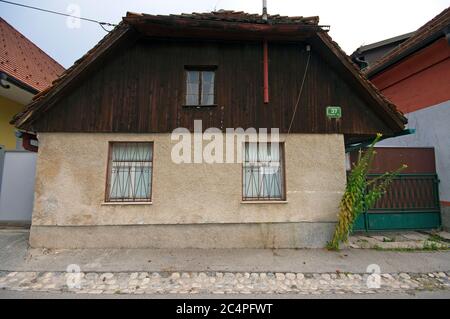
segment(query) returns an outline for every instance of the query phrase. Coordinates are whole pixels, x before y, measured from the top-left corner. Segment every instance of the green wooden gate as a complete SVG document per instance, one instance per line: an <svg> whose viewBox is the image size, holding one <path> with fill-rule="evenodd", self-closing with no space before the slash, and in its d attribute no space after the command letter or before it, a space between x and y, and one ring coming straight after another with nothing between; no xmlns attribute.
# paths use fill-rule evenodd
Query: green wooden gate
<svg viewBox="0 0 450 319"><path fill-rule="evenodd" d="M439 197L438 178L436 174L402 174L396 177L383 197L378 200L374 207L359 216L354 226L354 230L361 231L401 230L430 229L439 228L441 225L441 219ZM382 174L369 174L367 178L370 180Z"/></svg>

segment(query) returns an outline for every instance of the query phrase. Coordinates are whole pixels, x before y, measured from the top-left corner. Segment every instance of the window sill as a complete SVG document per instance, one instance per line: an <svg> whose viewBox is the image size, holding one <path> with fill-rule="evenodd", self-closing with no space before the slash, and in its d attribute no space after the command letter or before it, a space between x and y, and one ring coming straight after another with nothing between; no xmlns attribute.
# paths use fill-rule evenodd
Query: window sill
<svg viewBox="0 0 450 319"><path fill-rule="evenodd" d="M104 206L108 206L110 205L115 206L120 205L118 206L133 205L151 205L154 203L152 202L102 202L101 205Z"/></svg>
<svg viewBox="0 0 450 319"><path fill-rule="evenodd" d="M245 201L241 201L241 204L286 204L289 202L286 200L260 200L252 201L249 200Z"/></svg>
<svg viewBox="0 0 450 319"><path fill-rule="evenodd" d="M214 104L210 105L182 105L183 108L200 109L204 109L204 108L206 109L218 107L218 105L217 104Z"/></svg>

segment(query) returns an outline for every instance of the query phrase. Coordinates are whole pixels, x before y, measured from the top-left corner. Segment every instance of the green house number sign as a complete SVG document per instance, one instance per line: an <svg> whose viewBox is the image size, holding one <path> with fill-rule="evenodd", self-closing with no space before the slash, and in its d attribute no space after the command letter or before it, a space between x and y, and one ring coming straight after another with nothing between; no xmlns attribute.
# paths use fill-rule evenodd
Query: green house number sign
<svg viewBox="0 0 450 319"><path fill-rule="evenodd" d="M341 107L337 106L329 106L327 107L326 108L326 113L327 117L331 119L331 118L338 119L342 117L342 112Z"/></svg>

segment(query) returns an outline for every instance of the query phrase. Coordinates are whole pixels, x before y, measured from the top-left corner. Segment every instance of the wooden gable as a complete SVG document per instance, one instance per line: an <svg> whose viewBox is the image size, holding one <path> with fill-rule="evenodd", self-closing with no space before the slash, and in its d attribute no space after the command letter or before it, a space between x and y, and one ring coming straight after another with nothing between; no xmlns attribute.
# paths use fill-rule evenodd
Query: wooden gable
<svg viewBox="0 0 450 319"><path fill-rule="evenodd" d="M164 133L179 127L185 127L192 130L194 119L203 119L203 128L279 128L282 133L287 132L292 119L307 63L308 67L301 97L290 133L341 133L351 136L371 136L378 132L391 136L403 129L404 119L346 59L339 59L339 49L325 36L317 32L313 34L302 32L298 39L287 41L284 35L285 29L270 33L272 38L269 42L269 84L270 102L266 104L263 100L262 40L256 39L232 39L228 37L217 39L184 37L170 38L162 35L168 30L150 28L153 32L149 35L123 24L108 37L112 40L102 42L49 91L39 98L13 121L21 129L40 132L109 132ZM201 108L185 107L185 67L191 65L208 65L216 67L216 106ZM326 106L340 106L342 110L342 119L327 119Z"/></svg>

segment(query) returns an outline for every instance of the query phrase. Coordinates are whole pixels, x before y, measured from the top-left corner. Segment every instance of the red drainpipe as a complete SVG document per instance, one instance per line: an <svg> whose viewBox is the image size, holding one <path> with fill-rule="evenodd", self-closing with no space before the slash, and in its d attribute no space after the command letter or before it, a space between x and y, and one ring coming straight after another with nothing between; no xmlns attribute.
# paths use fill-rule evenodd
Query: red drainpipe
<svg viewBox="0 0 450 319"><path fill-rule="evenodd" d="M264 87L264 102L265 104L269 103L269 79L268 60L268 44L267 40L264 40L263 45L263 67Z"/></svg>
<svg viewBox="0 0 450 319"><path fill-rule="evenodd" d="M32 139L33 140L38 141L37 136L32 134L27 133L23 133L22 138L22 144L24 149L33 152L38 152L38 147L34 145L31 144Z"/></svg>

